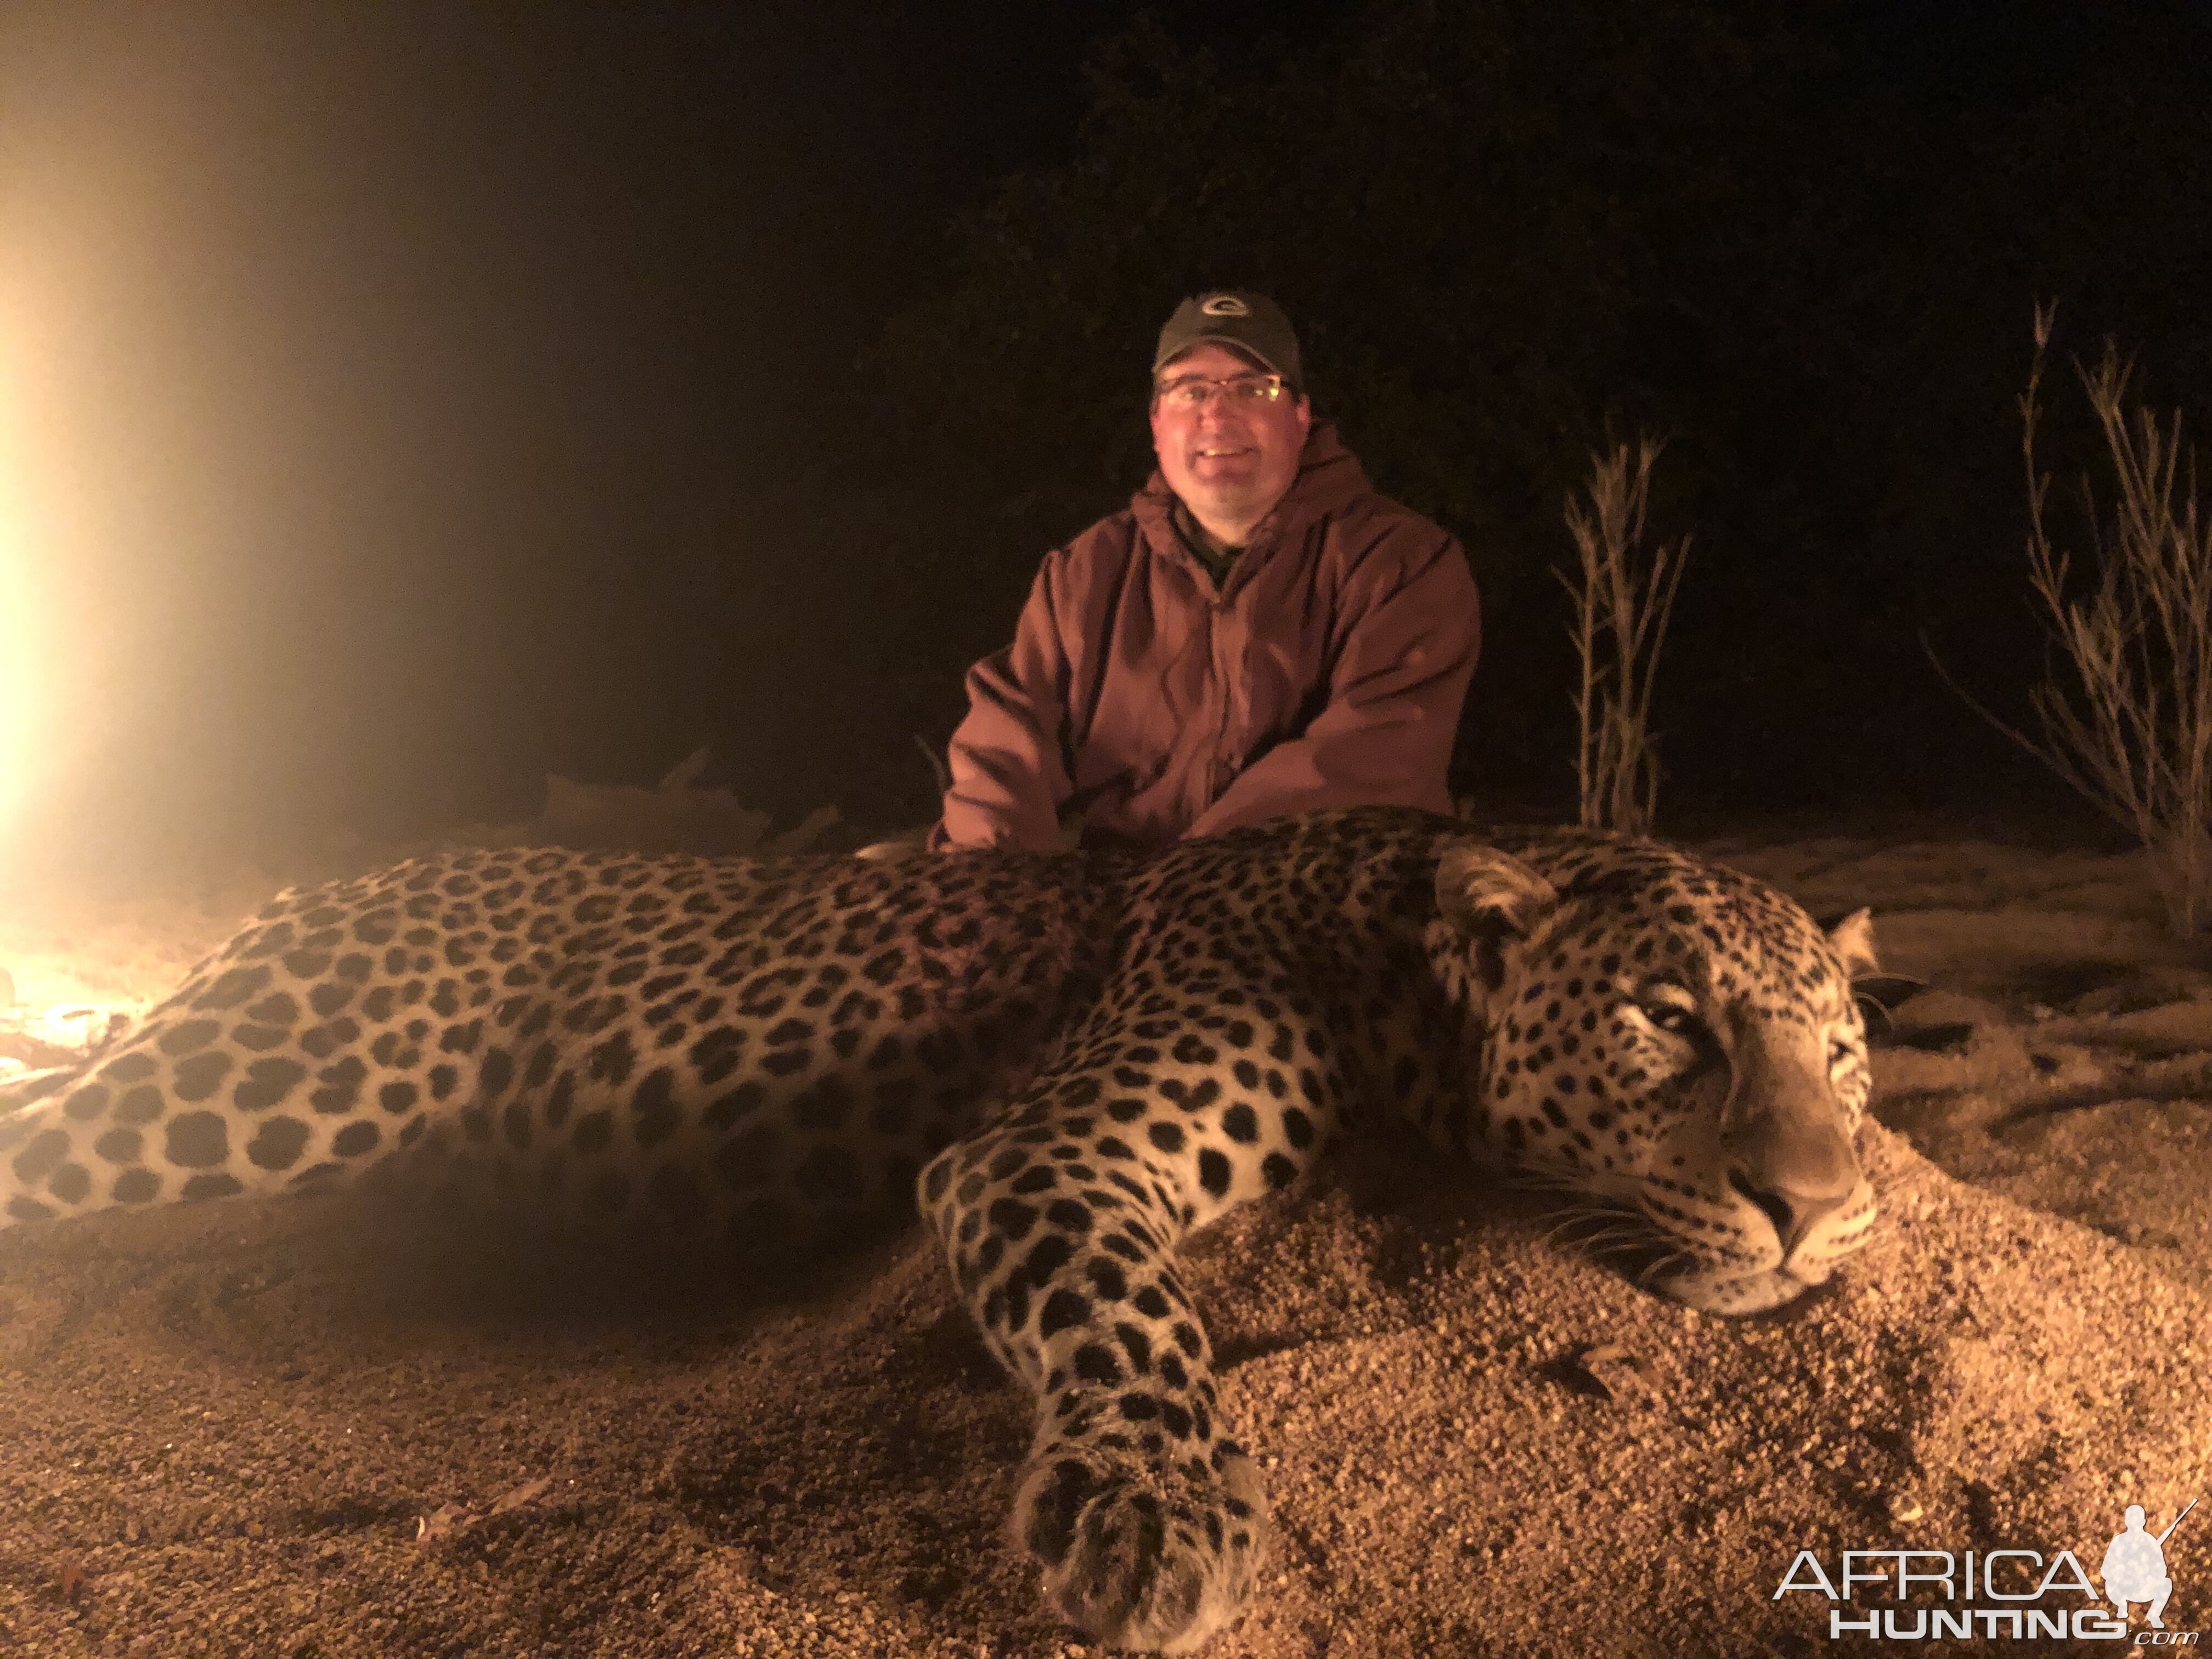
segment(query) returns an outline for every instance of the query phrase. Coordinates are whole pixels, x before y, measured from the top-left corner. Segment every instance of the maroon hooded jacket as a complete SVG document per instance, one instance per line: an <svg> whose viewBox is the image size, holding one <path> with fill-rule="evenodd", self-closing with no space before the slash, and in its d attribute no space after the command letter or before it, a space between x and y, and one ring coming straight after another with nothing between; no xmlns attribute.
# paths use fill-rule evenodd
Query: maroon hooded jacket
<svg viewBox="0 0 2212 1659"><path fill-rule="evenodd" d="M931 843L937 850L983 847L1060 848L1060 815L1079 808L1086 830L1153 847L1313 807L1392 803L1449 811L1445 771L1479 641L1477 592L1462 549L1440 527L1376 493L1329 422L1314 422L1294 481L1218 585L1174 527L1175 498L1157 471L1128 506L1045 558L1010 646L973 666L966 681L972 708L950 743L951 784Z"/></svg>

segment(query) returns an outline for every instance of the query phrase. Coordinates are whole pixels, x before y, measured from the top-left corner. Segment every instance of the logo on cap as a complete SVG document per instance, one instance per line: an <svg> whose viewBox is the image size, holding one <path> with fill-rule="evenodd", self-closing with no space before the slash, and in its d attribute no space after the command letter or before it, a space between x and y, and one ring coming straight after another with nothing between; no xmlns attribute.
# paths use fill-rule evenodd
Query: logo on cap
<svg viewBox="0 0 2212 1659"><path fill-rule="evenodd" d="M1200 309L1203 314L1211 317L1244 317L1251 314L1246 302L1234 295L1222 294L1211 296L1201 303Z"/></svg>

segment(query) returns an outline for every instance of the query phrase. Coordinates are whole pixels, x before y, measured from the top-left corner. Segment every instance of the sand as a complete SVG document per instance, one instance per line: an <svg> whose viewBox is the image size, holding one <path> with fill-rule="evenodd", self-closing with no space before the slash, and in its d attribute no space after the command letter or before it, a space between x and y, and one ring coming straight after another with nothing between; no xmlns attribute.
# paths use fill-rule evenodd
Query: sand
<svg viewBox="0 0 2212 1659"><path fill-rule="evenodd" d="M1908 1604L1777 1589L1807 1550L1832 1579L1843 1550L2071 1551L2094 1577L2130 1502L2159 1530L2212 1479L2212 948L2166 940L2134 860L1981 844L1834 839L1715 848L1825 911L1873 902L1889 967L1935 982L1897 1010L1865 1148L1887 1208L1880 1238L1828 1288L1780 1316L1728 1322L1656 1300L1578 1251L1522 1198L1384 1134L1200 1241L1192 1274L1220 1360L1224 1408L1266 1468L1281 1534L1253 1611L1206 1651L1222 1659L1445 1655L1808 1655L1831 1647L1830 1618L2007 1604L1917 1589ZM1028 1426L917 1236L869 1244L804 1279L763 1282L741 1261L606 1260L387 1193L133 1213L0 1233L0 1655L1067 1656L1095 1651L1039 1613L1033 1573L1000 1534ZM0 958L23 1001L49 1013L151 997L258 896L236 878L157 893L0 902ZM2171 1630L2212 1628L2212 1504L2168 1540ZM2027 1606L2071 1612L2086 1599L2061 1589Z"/></svg>

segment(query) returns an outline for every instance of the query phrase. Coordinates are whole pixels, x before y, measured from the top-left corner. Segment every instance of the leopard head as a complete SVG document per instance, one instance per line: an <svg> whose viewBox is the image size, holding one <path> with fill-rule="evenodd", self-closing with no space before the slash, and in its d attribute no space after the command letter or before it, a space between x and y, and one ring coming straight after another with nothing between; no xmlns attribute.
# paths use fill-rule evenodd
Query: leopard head
<svg viewBox="0 0 2212 1659"><path fill-rule="evenodd" d="M1825 932L1794 902L1765 884L1656 843L1567 831L1515 850L1455 842L1439 857L1432 946L1455 956L1468 1015L1468 1144L1566 1193L1642 1266L1642 1278L1662 1293L1706 1311L1741 1315L1774 1308L1826 1279L1838 1261L1868 1240L1877 1208L1854 1145L1871 1088L1863 1025L1850 981L1875 966L1871 922L1863 910Z"/></svg>

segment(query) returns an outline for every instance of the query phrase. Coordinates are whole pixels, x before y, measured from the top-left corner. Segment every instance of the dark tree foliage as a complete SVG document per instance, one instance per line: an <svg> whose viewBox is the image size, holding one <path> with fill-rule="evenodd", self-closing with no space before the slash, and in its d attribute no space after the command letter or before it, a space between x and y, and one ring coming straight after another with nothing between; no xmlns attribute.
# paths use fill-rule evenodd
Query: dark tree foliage
<svg viewBox="0 0 2212 1659"><path fill-rule="evenodd" d="M932 475L1079 511L1117 499L1149 463L1141 418L1146 345L1176 300L1199 287L1237 282L1272 290L1304 325L1316 400L1389 466L1391 489L1488 547L1559 513L1557 489L1612 411L1638 414L1667 396L1654 336L1676 343L1728 327L1714 280L1762 218L1793 204L1747 198L1762 183L1725 159L1759 149L1798 71L1790 42L1748 38L1706 7L1548 2L1539 5L1377 5L1342 36L1273 64L1235 74L1145 27L1097 53L1077 158L1067 167L1017 178L957 234L951 284L896 320L878 360L889 428ZM954 391L943 404L911 397L927 386Z"/></svg>
<svg viewBox="0 0 2212 1659"><path fill-rule="evenodd" d="M2178 273L2205 269L2185 204L2203 199L2205 116L2182 80L2147 90L2117 66L2101 87L1996 88L1952 100L1884 76L1863 9L1676 0L1627 7L1603 0L1373 1L1327 37L1249 61L1221 62L1146 24L1095 53L1079 137L1065 163L1013 178L951 234L947 261L860 367L868 407L854 417L878 467L865 494L809 486L836 506L823 534L869 548L875 659L900 668L872 679L865 724L941 739L959 712L958 668L1004 639L1039 555L1125 497L1151 466L1143 409L1149 342L1177 299L1204 286L1249 285L1274 293L1302 327L1317 410L1336 418L1382 489L1443 522L1466 541L1486 597L1486 647L1462 737L1462 781L1493 793L1558 801L1571 762L1564 605L1549 572L1567 550L1559 510L1596 445L1644 429L1668 437L1654 528L1697 537L1656 710L1676 790L1720 808L1854 799L1877 763L1908 799L1941 790L1962 753L1995 753L1934 688L1918 660L1917 631L1966 618L1984 658L2021 638L2014 392L2034 295L2072 291L2199 370L2205 343Z"/></svg>

